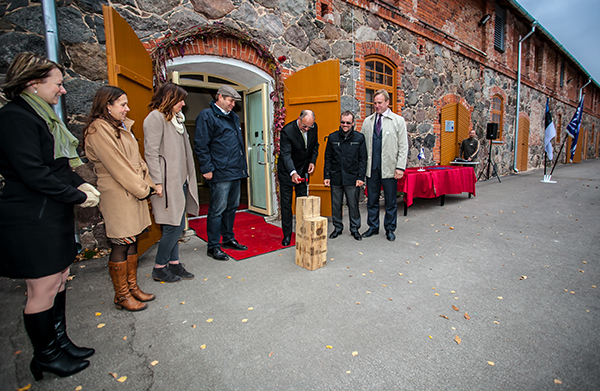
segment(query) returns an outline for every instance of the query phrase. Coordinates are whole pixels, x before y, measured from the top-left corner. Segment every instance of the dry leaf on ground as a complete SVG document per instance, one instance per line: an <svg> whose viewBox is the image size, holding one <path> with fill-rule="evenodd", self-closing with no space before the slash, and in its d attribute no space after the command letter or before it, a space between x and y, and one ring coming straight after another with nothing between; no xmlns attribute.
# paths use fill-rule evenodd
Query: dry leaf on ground
<svg viewBox="0 0 600 391"><path fill-rule="evenodd" d="M24 391L29 390L32 386L29 382L27 385L21 388L15 389L18 391Z"/></svg>
<svg viewBox="0 0 600 391"><path fill-rule="evenodd" d="M439 315L439 317L441 317L445 319L449 319L447 316L443 315Z"/></svg>
<svg viewBox="0 0 600 391"><path fill-rule="evenodd" d="M210 318L205 321L208 323L210 323L214 321L212 320L214 319Z"/></svg>
<svg viewBox="0 0 600 391"><path fill-rule="evenodd" d="M155 360L151 362L151 365L154 366L158 364L160 362L157 360Z"/></svg>
<svg viewBox="0 0 600 391"><path fill-rule="evenodd" d="M97 328L102 328L106 325L103 323L101 323L97 325Z"/></svg>
<svg viewBox="0 0 600 391"><path fill-rule="evenodd" d="M117 379L117 381L122 383L126 381L127 380L127 376L121 376L121 377Z"/></svg>
<svg viewBox="0 0 600 391"><path fill-rule="evenodd" d="M466 320L470 320L471 319L468 313L466 313L465 312L464 317Z"/></svg>
<svg viewBox="0 0 600 391"><path fill-rule="evenodd" d="M353 351L352 354L353 356L357 356L358 354L358 352L357 351Z"/></svg>
<svg viewBox="0 0 600 391"><path fill-rule="evenodd" d="M487 364L491 366L494 366L496 364L492 361L487 361Z"/></svg>
<svg viewBox="0 0 600 391"><path fill-rule="evenodd" d="M326 348L328 349L332 349L334 348L330 345L326 345Z"/></svg>
<svg viewBox="0 0 600 391"><path fill-rule="evenodd" d="M462 342L460 338L459 339L458 335L455 335L455 337L454 341L458 344L460 344Z"/></svg>
<svg viewBox="0 0 600 391"><path fill-rule="evenodd" d="M459 311L459 308L453 305L452 304L452 309L456 311Z"/></svg>
<svg viewBox="0 0 600 391"><path fill-rule="evenodd" d="M109 373L109 375L110 375L114 378L116 379L118 375L115 373Z"/></svg>

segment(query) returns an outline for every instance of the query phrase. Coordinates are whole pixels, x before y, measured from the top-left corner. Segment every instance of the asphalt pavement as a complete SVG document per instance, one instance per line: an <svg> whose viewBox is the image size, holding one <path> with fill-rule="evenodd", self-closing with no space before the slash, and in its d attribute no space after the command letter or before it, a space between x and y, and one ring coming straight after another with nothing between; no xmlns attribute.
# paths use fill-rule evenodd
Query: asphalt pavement
<svg viewBox="0 0 600 391"><path fill-rule="evenodd" d="M217 262L206 256L206 243L194 236L180 246L181 261L197 278L173 284L155 283L150 276L157 246L140 258L139 286L158 297L143 311L135 313L115 310L106 257L73 263L67 296L68 332L75 343L97 349L88 369L65 379L46 373L43 381L35 382L28 368L33 350L24 330L22 318L26 287L23 280L0 279L0 390L14 390L31 384L31 390L535 390L600 390L600 222L600 158L573 165L560 165L552 176L557 184L542 184L543 171L535 170L477 183L477 196L469 199L466 194L447 196L444 207L436 200L416 199L406 218L399 207L397 240L388 243L384 233L356 242L345 229L343 236L328 241L328 265L312 272L295 265L293 247L241 261ZM366 231L366 204L361 204L363 227Z"/></svg>

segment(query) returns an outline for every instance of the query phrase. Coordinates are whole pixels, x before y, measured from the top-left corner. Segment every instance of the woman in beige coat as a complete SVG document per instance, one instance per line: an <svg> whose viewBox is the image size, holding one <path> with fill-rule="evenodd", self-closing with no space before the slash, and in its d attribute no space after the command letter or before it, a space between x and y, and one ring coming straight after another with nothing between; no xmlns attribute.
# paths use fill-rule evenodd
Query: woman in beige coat
<svg viewBox="0 0 600 391"><path fill-rule="evenodd" d="M151 223L147 199L154 193L154 184L148 175L147 166L140 155L138 143L130 129L134 122L126 117L129 110L127 96L122 89L111 86L104 86L98 90L93 100L91 113L88 117L84 131L85 154L94 165L94 170L98 178L97 187L101 189L100 210L104 219L107 236L110 240L112 249L109 260L109 270L115 292L114 302L117 308L132 311L144 310L148 305L141 302L154 300L155 296L141 291L137 284L137 238Z"/></svg>
<svg viewBox="0 0 600 391"><path fill-rule="evenodd" d="M156 195L151 196L152 208L156 223L162 224L162 236L158 247L155 264L152 275L154 280L162 282L177 282L183 279L193 279L194 275L186 270L179 260L178 240L185 227L185 212L197 216L199 208L196 176L192 151L188 134L184 125L185 119L182 110L187 93L183 88L171 83L166 83L156 90L149 106L151 112L144 121L144 138L145 156L151 177L156 186Z"/></svg>

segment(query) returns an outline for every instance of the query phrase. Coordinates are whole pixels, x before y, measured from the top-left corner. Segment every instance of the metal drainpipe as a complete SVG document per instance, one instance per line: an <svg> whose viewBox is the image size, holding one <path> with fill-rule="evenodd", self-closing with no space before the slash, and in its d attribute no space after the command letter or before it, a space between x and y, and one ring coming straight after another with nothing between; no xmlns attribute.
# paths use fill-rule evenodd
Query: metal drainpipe
<svg viewBox="0 0 600 391"><path fill-rule="evenodd" d="M520 102L521 73L521 65L522 43L534 33L537 21L533 21L532 30L524 37L519 40L518 47L518 65L517 88L516 119L515 124L514 155L513 170L518 173L517 165L518 151L518 140L519 124Z"/></svg>
<svg viewBox="0 0 600 391"><path fill-rule="evenodd" d="M589 84L591 83L592 79L589 79L588 82L579 89L579 101L581 101L582 96L582 92L585 87Z"/></svg>
<svg viewBox="0 0 600 391"><path fill-rule="evenodd" d="M59 46L58 29L56 13L56 6L54 0L41 0L42 5L44 24L46 42L47 58L52 61L60 64L60 55ZM63 105L63 100L61 96L58 103L52 107L61 120L64 122Z"/></svg>

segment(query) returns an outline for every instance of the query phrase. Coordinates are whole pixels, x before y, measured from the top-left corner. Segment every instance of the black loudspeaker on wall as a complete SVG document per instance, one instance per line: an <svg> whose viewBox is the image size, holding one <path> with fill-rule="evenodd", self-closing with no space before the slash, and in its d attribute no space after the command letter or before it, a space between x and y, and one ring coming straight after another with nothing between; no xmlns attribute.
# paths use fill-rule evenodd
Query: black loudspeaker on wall
<svg viewBox="0 0 600 391"><path fill-rule="evenodd" d="M491 140L496 140L498 137L498 124L496 123L488 123L487 126L486 139Z"/></svg>

